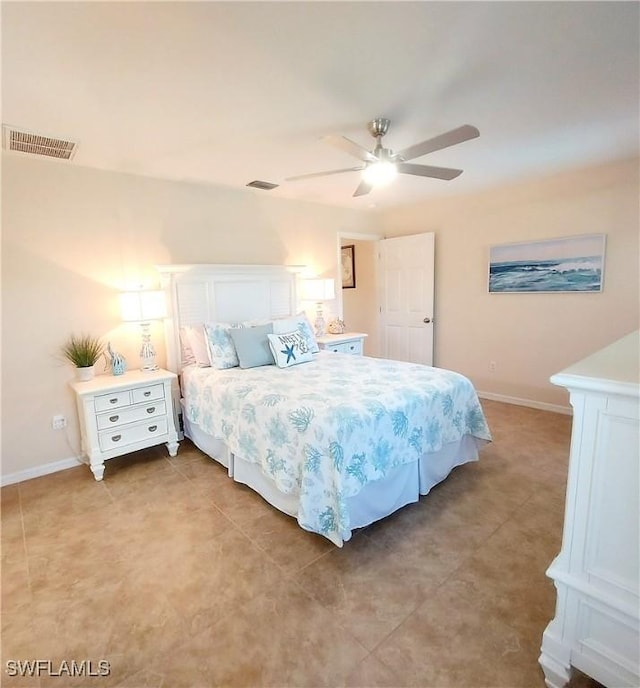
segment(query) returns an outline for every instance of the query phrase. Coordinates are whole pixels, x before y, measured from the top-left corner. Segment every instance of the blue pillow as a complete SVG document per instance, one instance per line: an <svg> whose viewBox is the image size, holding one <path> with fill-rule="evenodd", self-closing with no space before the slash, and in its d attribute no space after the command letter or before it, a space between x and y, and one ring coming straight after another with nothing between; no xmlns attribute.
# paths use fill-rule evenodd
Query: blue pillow
<svg viewBox="0 0 640 688"><path fill-rule="evenodd" d="M270 323L265 325L228 330L228 333L233 341L239 362L239 366L244 369L269 365L273 365L275 361L270 349L269 344L268 335L273 332L273 325Z"/></svg>

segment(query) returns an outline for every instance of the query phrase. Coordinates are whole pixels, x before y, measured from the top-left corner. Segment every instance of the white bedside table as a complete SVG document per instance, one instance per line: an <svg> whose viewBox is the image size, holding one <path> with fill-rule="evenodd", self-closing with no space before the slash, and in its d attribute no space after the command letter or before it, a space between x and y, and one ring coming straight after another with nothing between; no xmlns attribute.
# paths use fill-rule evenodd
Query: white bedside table
<svg viewBox="0 0 640 688"><path fill-rule="evenodd" d="M328 334L317 338L317 342L320 349L335 352L339 352L354 355L363 355L364 349L364 339L368 336L366 333L350 332L336 335Z"/></svg>
<svg viewBox="0 0 640 688"><path fill-rule="evenodd" d="M166 442L170 456L177 456L178 442L172 398L172 383L178 377L173 373L161 369L156 371L144 372L139 370L131 371L119 376L100 375L87 382L75 381L70 384L76 395L80 424L83 454L90 460L90 467L97 481L102 480L106 460L141 449Z"/></svg>

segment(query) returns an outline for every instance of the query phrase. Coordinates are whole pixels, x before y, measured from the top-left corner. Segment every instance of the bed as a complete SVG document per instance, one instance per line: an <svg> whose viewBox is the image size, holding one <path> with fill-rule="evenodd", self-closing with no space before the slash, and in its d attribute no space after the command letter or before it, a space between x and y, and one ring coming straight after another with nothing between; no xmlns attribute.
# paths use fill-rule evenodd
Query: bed
<svg viewBox="0 0 640 688"><path fill-rule="evenodd" d="M478 459L478 449L492 438L471 381L455 372L413 364L323 351L305 354L306 362L284 366L268 365L248 368L203 366L202 361L185 364L185 351L179 335L188 327L199 327L204 323L236 323L256 333L262 325L287 322L286 318L301 311L296 293L301 267L263 266L168 266L160 268L170 304L170 317L166 323L167 365L180 375L180 404L185 435L200 449L227 467L231 479L246 484L278 509L296 518L302 528L322 535L338 546L349 540L355 529L367 526L427 494L457 466Z"/></svg>

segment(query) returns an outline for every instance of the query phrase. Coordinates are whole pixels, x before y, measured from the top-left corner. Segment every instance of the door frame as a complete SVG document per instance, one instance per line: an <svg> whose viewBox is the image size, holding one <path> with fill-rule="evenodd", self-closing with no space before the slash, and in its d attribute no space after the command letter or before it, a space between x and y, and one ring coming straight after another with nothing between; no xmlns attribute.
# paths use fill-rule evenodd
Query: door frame
<svg viewBox="0 0 640 688"><path fill-rule="evenodd" d="M344 231L337 231L336 261L337 275L341 276L341 246L343 240L352 240L373 241L377 242L384 237L376 234ZM338 318L344 319L343 304L343 293L342 286L340 283L336 289L337 295ZM375 260L374 270L376 285L375 299L379 302L379 261ZM380 313L378 304L376 311L376 329L379 330L380 326Z"/></svg>

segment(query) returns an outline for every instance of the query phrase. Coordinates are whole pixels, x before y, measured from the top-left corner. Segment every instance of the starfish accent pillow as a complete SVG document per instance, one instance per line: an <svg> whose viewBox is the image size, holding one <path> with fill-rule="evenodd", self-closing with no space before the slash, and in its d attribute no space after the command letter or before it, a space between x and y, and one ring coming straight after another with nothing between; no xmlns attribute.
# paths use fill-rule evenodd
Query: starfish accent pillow
<svg viewBox="0 0 640 688"><path fill-rule="evenodd" d="M306 338L301 332L296 330L288 333L272 334L268 334L269 345L277 366L281 368L285 368L305 362L311 361L313 357Z"/></svg>

